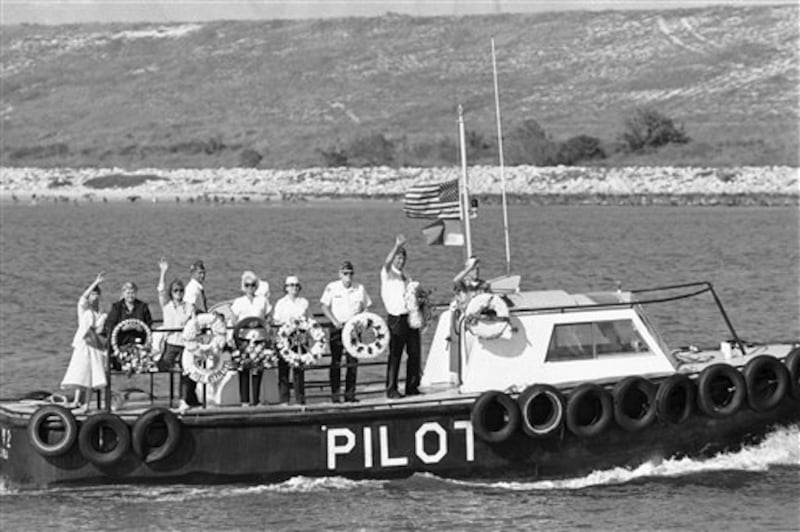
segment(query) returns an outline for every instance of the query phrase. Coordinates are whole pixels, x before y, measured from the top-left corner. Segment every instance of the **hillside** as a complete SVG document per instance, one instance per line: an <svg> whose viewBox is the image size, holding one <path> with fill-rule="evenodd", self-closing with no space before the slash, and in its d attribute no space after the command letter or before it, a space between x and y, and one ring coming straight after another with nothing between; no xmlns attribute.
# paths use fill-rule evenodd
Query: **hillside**
<svg viewBox="0 0 800 532"><path fill-rule="evenodd" d="M379 18L300 21L221 22L171 25L121 24L4 27L0 44L2 71L2 131L0 163L5 166L98 166L192 168L241 165L243 150L252 149L262 155L259 168L309 167L325 164L320 153L376 132L422 155L436 146L455 146L455 105L464 104L467 128L492 143L494 135L494 107L489 42L495 36L505 132L532 118L555 140L587 133L611 144L622 130L624 120L636 106L651 106L683 125L692 142L643 155L617 154L602 165L695 165L699 166L798 165L800 7L720 7L652 12L620 11L430 18L391 15Z"/></svg>

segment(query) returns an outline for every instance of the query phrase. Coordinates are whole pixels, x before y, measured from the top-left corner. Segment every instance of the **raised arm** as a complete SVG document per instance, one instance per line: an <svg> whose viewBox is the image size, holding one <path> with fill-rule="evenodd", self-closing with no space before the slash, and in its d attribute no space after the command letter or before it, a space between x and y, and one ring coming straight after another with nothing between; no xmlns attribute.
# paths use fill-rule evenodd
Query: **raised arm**
<svg viewBox="0 0 800 532"><path fill-rule="evenodd" d="M453 282L457 284L463 281L467 275L477 267L479 262L477 258L473 256L468 259L465 263L465 267L453 278Z"/></svg>
<svg viewBox="0 0 800 532"><path fill-rule="evenodd" d="M88 305L88 296L97 286L103 282L104 278L104 272L100 272L95 279L82 294L79 299L79 306L82 308L86 308Z"/></svg>
<svg viewBox="0 0 800 532"><path fill-rule="evenodd" d="M407 242L406 237L399 233L396 237L395 242L392 248L386 257L383 267L385 271L389 271L396 255L401 247Z"/></svg>
<svg viewBox="0 0 800 532"><path fill-rule="evenodd" d="M165 280L166 278L166 273L169 267L168 263L164 257L161 257L158 264L160 271L159 281L157 287L158 299L160 304L162 308L169 302L169 294L167 293Z"/></svg>

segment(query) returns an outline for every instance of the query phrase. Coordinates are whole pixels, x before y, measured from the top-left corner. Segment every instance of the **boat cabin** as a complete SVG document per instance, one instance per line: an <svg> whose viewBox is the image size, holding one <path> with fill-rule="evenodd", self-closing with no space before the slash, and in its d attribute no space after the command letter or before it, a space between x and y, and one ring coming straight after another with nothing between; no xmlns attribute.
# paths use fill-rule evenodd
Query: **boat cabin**
<svg viewBox="0 0 800 532"><path fill-rule="evenodd" d="M647 320L646 316L629 292L611 292L571 294L561 290L485 294L488 298L496 298L492 304L500 307L500 314L507 310L507 318L495 321L489 330L483 330L470 323L469 310L450 309L442 313L430 347L422 382L423 386L458 386L461 393L475 393L489 390L520 391L534 383L561 384L591 380L614 379L631 375L666 375L674 373L678 365Z"/></svg>

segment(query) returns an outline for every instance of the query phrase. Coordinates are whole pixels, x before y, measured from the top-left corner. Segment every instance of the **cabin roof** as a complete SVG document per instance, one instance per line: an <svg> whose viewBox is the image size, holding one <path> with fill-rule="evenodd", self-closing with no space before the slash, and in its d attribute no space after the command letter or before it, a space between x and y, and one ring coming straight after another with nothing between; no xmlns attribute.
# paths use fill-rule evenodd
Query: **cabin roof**
<svg viewBox="0 0 800 532"><path fill-rule="evenodd" d="M506 295L511 308L522 308L529 309L578 306L604 304L611 304L623 302L628 302L632 300L630 292L595 292L583 294L570 294L563 290L548 290L544 291L527 291L512 293Z"/></svg>

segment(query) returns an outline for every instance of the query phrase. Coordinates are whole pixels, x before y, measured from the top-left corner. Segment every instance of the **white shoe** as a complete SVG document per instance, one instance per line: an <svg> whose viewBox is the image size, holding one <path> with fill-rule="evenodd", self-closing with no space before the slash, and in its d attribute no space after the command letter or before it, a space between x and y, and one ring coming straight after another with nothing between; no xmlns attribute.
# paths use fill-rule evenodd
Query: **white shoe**
<svg viewBox="0 0 800 532"><path fill-rule="evenodd" d="M180 414L182 414L186 412L190 409L190 405L187 404L185 400L180 400L179 404L178 409L177 409Z"/></svg>

